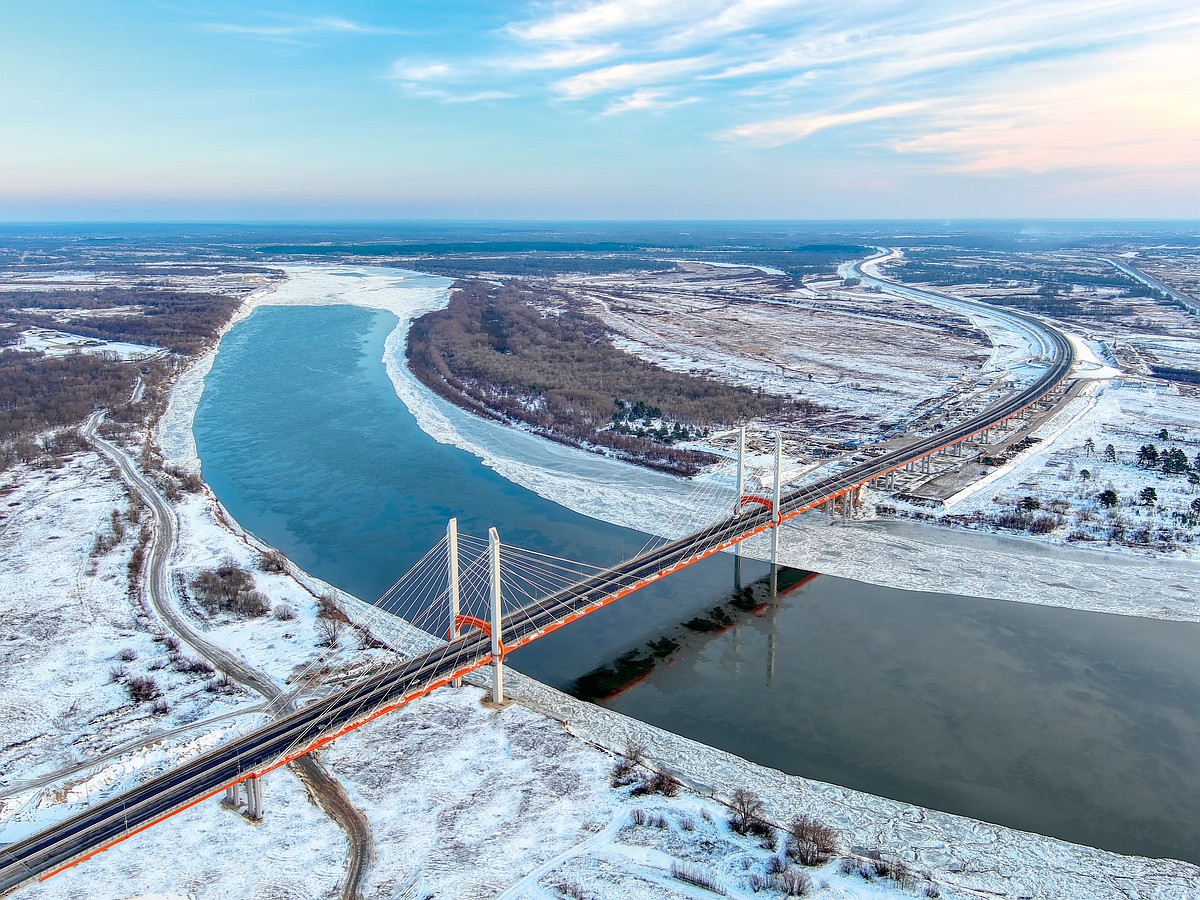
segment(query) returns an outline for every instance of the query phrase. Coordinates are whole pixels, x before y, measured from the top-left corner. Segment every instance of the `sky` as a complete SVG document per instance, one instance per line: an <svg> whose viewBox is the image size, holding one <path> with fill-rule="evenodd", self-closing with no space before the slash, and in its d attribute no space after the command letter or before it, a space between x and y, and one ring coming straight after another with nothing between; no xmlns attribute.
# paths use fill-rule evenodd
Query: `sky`
<svg viewBox="0 0 1200 900"><path fill-rule="evenodd" d="M1200 5L1193 0L627 0L288 0L4 0L0 5L0 220L486 219L1200 218Z"/></svg>

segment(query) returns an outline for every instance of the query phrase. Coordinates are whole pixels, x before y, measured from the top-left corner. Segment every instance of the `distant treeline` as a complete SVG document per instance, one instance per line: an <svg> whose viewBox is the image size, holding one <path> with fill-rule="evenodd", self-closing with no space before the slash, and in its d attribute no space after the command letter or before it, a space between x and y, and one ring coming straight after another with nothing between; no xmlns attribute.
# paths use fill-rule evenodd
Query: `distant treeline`
<svg viewBox="0 0 1200 900"><path fill-rule="evenodd" d="M577 446L605 449L627 460L688 475L714 457L670 446L670 441L695 430L732 425L752 417L802 418L819 410L815 405L668 371L615 348L602 322L569 307L545 313L532 303L538 295L528 286L516 283L500 287L481 282L465 282L454 291L448 308L415 319L408 335L409 367L425 384L457 404L484 415L526 425L551 438ZM630 428L629 409L652 411L655 420L644 419L642 429ZM620 419L621 432L612 427Z"/></svg>
<svg viewBox="0 0 1200 900"><path fill-rule="evenodd" d="M404 256L423 255L446 255L457 254L476 255L481 253L500 254L520 254L534 252L568 253L591 252L600 253L635 252L644 249L635 244L612 242L527 241L461 241L463 242L407 243L400 242L279 245L262 246L257 249L263 254L284 255Z"/></svg>
<svg viewBox="0 0 1200 900"><path fill-rule="evenodd" d="M215 336L241 303L240 298L223 295L156 289L134 289L106 287L98 290L22 291L0 294L7 308L2 317L20 328L41 327L104 340L124 341L164 348L188 355L197 351ZM128 314L106 315L72 314L70 310L99 310L120 307L137 307Z"/></svg>
<svg viewBox="0 0 1200 900"><path fill-rule="evenodd" d="M433 274L457 278L489 273L519 277L545 277L561 274L591 274L595 275L634 271L667 271L676 267L674 263L639 256L615 255L545 256L535 255L490 256L478 257L455 256L440 258L425 258L403 262L404 267Z"/></svg>
<svg viewBox="0 0 1200 900"><path fill-rule="evenodd" d="M405 259L404 265L427 272L458 277L487 272L518 276L532 276L568 273L598 274L640 270L663 271L674 267L673 259L685 257L703 261L773 267L794 275L834 271L839 263L868 255L870 249L856 244L809 244L792 247L768 247L708 245L687 245L669 246L605 241L591 242L551 241L495 241L476 242L324 244L277 244L257 248L266 255L338 257L393 257Z"/></svg>

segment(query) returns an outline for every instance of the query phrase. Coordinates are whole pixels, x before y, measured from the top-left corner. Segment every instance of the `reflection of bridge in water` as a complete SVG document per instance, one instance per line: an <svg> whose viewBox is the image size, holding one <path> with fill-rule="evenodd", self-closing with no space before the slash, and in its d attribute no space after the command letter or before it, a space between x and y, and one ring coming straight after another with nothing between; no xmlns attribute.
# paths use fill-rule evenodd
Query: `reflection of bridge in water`
<svg viewBox="0 0 1200 900"><path fill-rule="evenodd" d="M459 534L453 520L444 538L379 600L367 624L401 659L379 667L328 697L314 701L177 768L0 850L0 891L6 891L32 878L45 878L222 791L228 804L242 806L242 792L251 819L263 813L262 776L385 714L485 666L491 665L493 701L503 701L503 660L511 652L705 558L769 531L774 592L781 525L802 513L823 507L850 516L867 484L918 465L1018 415L1050 393L1069 374L1075 355L1066 336L1032 319L1010 313L1041 333L1054 352L1038 380L966 421L853 464L816 481L791 489L781 482L781 438L776 434L773 488L770 494L745 492L744 434L740 445L737 490L724 498L732 513L696 531L647 550L613 567L598 568L503 544L493 528L486 541ZM435 641L429 633L448 633L449 641Z"/></svg>

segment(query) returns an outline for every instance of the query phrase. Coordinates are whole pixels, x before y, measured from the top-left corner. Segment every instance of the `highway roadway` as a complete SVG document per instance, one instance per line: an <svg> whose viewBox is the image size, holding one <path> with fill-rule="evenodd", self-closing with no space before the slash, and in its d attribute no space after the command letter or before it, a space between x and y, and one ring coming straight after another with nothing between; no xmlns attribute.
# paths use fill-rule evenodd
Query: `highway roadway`
<svg viewBox="0 0 1200 900"><path fill-rule="evenodd" d="M1101 257L1104 261L1109 263L1125 274L1133 278L1143 284L1168 296L1183 306L1186 310L1194 315L1200 315L1200 303L1194 298L1167 285L1160 280L1152 277L1129 263L1115 258L1107 257Z"/></svg>
<svg viewBox="0 0 1200 900"><path fill-rule="evenodd" d="M490 636L475 630L432 651L386 669L336 695L308 705L120 795L93 806L44 831L0 849L0 894L33 878L42 877L222 791L228 785L282 766L372 719L397 708L491 661ZM587 579L532 606L512 612L501 621L502 640L507 650L514 649L698 560L762 532L776 524L774 511L757 505L749 511L728 518ZM1029 317L1011 313L1043 336L1053 355L1046 371L1033 383L985 410L976 417L782 495L778 519L783 522L872 480L991 427L1041 399L1068 375L1076 357L1065 335Z"/></svg>

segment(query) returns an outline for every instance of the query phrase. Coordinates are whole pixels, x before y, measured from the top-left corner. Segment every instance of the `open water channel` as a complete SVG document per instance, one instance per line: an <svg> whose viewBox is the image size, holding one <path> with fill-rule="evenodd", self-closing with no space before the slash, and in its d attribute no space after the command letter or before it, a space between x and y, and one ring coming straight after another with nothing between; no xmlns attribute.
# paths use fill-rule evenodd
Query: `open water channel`
<svg viewBox="0 0 1200 900"><path fill-rule="evenodd" d="M1200 625L1130 618L941 594L917 593L789 572L783 580L800 584L774 599L735 593L733 559L723 553L522 649L509 659L513 667L559 687L653 639L669 636L681 646L666 660L604 705L787 772L1116 851L1200 861ZM239 522L312 573L367 600L378 596L442 536L447 518L458 515L462 530L479 536L495 525L505 542L595 564L614 562L642 548L647 536L574 513L502 478L472 455L426 436L398 397L380 361L395 315L351 307L260 308L225 337L196 415L195 432L205 478ZM682 625L718 605L733 623L705 633ZM747 562L740 577L748 586L768 573L765 564Z"/></svg>

